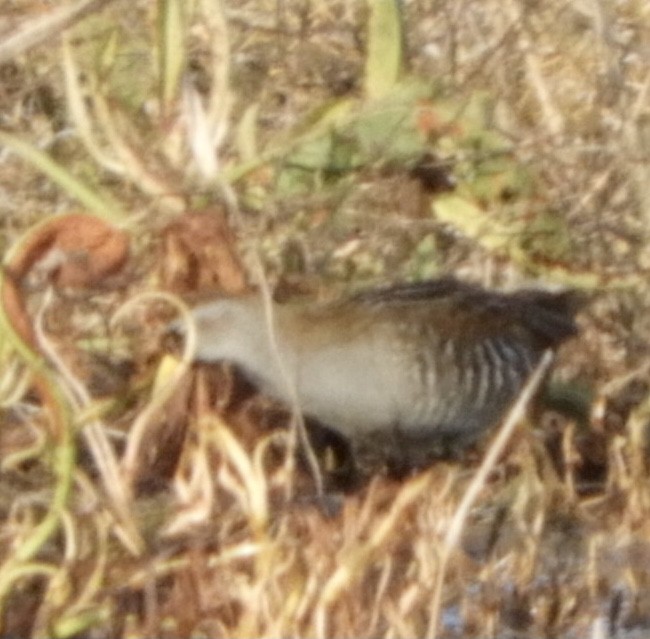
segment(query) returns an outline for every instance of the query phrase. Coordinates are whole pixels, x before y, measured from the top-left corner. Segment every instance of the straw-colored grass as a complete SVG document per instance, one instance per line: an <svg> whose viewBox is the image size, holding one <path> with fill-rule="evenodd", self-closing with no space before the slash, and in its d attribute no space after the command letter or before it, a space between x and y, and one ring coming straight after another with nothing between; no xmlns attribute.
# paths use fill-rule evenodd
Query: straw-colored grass
<svg viewBox="0 0 650 639"><path fill-rule="evenodd" d="M492 0L415 0L402 2L402 16L390 0L312 2L299 0L190 0L45 3L17 0L0 13L0 245L3 249L0 355L0 635L41 637L561 637L565 639L644 636L650 629L650 421L648 239L650 211L650 9L644 0L542 3ZM321 475L291 455L298 433L287 411L258 396L227 367L190 368L191 333L181 361L167 354L161 335L181 296L217 291L234 293L253 282L268 295L328 297L364 284L425 278L448 271L489 286L510 287L532 279L582 288L593 300L580 318L581 335L561 351L553 369L573 409L589 408L582 418L537 411L523 418L526 393L500 429L459 461L442 461L401 482L379 475L348 495L321 494Z"/></svg>

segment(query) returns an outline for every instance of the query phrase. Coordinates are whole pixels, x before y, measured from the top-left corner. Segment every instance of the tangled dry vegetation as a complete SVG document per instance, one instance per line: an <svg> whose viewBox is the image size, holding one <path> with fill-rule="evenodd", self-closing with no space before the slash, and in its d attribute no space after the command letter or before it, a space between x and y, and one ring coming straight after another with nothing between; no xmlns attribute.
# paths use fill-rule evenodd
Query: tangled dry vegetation
<svg viewBox="0 0 650 639"><path fill-rule="evenodd" d="M3 319L0 346L0 623L3 636L102 637L562 637L567 639L646 636L650 629L650 417L648 241L650 206L650 8L646 1L405 0L400 18L392 2L283 0L40 3L36 0L5 0L0 18L0 191ZM401 482L378 476L325 512L307 471L292 464L290 417L248 388L228 369L194 369L166 351L161 330L184 296L235 293L253 285L272 287L278 297L325 297L368 283L423 278L449 271L490 286L511 286L530 279L582 288L594 299L581 318L581 336L562 351L554 371L572 406L589 401L589 414L573 417L547 412L519 423L502 452L497 440ZM6 43L42 24L29 48L9 50ZM84 4L63 35L53 16Z"/></svg>

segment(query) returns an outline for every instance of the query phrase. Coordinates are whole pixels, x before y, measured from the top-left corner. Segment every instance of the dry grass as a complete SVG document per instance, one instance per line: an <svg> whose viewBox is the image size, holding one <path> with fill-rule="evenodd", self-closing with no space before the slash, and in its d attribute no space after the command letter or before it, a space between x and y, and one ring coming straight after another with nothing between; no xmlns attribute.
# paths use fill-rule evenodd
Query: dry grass
<svg viewBox="0 0 650 639"><path fill-rule="evenodd" d="M388 30L372 36L372 13L362 1L116 2L109 7L0 64L0 245L5 249L4 314L13 319L5 295L20 262L20 289L30 327L18 337L3 318L0 346L0 621L2 636L313 637L640 637L650 632L649 309L650 119L650 10L644 0L540 3L437 0L404 2L405 66L397 82L392 70L399 52ZM326 296L365 283L421 278L449 270L491 286L509 286L533 278L582 287L595 298L581 319L582 335L562 352L555 373L571 390L590 385L594 404L587 424L546 413L522 424L490 465L489 442L462 461L440 464L401 483L380 476L324 511L308 473L285 462L291 443L285 415L253 394L226 369L193 371L164 355L160 334L176 298L150 291L238 290L242 285L239 255L252 279L285 295ZM14 32L53 11L51 4L19 0L0 15L0 34ZM439 182L450 171L458 182L453 194L424 180L416 162L428 150ZM49 228L44 220L80 209L97 217L78 238L63 215ZM113 245L115 226L125 231L132 247L129 264L101 251ZM74 277L61 266L84 250L85 261ZM230 231L203 214L226 210Z"/></svg>

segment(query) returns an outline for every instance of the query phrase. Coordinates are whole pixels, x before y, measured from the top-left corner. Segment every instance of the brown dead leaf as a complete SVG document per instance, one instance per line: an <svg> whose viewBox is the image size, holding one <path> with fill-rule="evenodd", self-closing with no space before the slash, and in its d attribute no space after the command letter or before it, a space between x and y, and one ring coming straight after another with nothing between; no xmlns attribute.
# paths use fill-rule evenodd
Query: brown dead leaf
<svg viewBox="0 0 650 639"><path fill-rule="evenodd" d="M38 269L39 275L57 286L80 288L94 286L123 268L129 256L129 238L126 233L93 216L82 214L59 215L38 226L28 235L5 265L5 278L2 289L2 303L6 317L18 335L33 351L38 352L39 348L32 321L28 313L23 286L28 277ZM53 417L52 432L58 440L62 432L61 416L47 381L43 376L37 375L33 383L43 403L50 407Z"/></svg>
<svg viewBox="0 0 650 639"><path fill-rule="evenodd" d="M245 271L236 249L236 241L234 235L221 211L213 209L195 212L188 212L165 228L163 232L163 243L160 278L164 288L180 293L217 291L227 294L235 294L243 292L247 287Z"/></svg>
<svg viewBox="0 0 650 639"><path fill-rule="evenodd" d="M44 265L50 278L56 285L77 288L89 287L96 285L107 277L120 271L127 261L129 253L129 238L126 233L93 216L82 214L70 214L53 217L49 222L38 227L26 240L10 264L8 265L14 278L21 281L25 278L31 269L38 265Z"/></svg>
<svg viewBox="0 0 650 639"><path fill-rule="evenodd" d="M37 227L25 240L6 265L7 277L3 293L3 303L6 315L19 335L31 346L36 347L33 331L21 288L26 279L38 268L40 276L59 286L78 288L95 286L124 267L129 255L129 238L126 233L93 216L75 213L57 216Z"/></svg>

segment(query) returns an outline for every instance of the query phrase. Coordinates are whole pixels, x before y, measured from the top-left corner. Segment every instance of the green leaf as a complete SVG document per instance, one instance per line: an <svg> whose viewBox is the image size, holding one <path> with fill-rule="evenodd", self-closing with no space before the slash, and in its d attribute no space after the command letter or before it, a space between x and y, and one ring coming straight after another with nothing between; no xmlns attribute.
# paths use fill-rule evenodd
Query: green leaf
<svg viewBox="0 0 650 639"><path fill-rule="evenodd" d="M564 217L551 211L545 211L535 216L523 229L520 244L527 253L535 258L550 261L558 261L567 259L571 252L571 238L569 228Z"/></svg>
<svg viewBox="0 0 650 639"><path fill-rule="evenodd" d="M486 249L495 252L504 252L511 255L518 250L513 241L520 230L511 225L505 225L488 212L484 210L467 198L454 194L441 196L434 201L433 208L436 218L443 223L448 224L467 237L475 240Z"/></svg>
<svg viewBox="0 0 650 639"><path fill-rule="evenodd" d="M184 37L186 31L184 27L183 3L179 0L158 0L158 15L159 19L158 30L159 39L158 48L160 71L160 94L163 107L166 111L177 98L180 85L180 80L185 67L186 54Z"/></svg>
<svg viewBox="0 0 650 639"><path fill-rule="evenodd" d="M127 218L127 214L117 203L112 200L108 194L101 194L93 190L45 153L21 139L10 134L0 131L0 144L5 146L46 175L70 196L77 199L81 204L98 217L109 222L117 224L123 223Z"/></svg>
<svg viewBox="0 0 650 639"><path fill-rule="evenodd" d="M399 79L402 63L402 28L399 4L399 0L369 0L370 15L368 27L368 45L365 72L365 94L368 99L375 99L387 94Z"/></svg>
<svg viewBox="0 0 650 639"><path fill-rule="evenodd" d="M260 105L256 103L249 106L245 111L238 125L236 139L240 159L244 162L251 162L258 156L257 143L257 119Z"/></svg>

